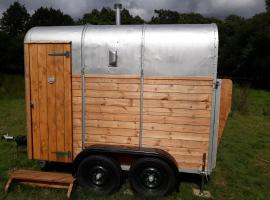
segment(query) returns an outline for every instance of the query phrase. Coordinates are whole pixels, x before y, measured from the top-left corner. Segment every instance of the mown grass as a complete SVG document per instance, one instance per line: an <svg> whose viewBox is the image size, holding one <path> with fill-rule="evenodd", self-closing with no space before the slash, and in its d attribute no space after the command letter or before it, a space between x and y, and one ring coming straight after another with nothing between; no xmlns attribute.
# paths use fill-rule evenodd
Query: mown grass
<svg viewBox="0 0 270 200"><path fill-rule="evenodd" d="M248 96L248 111L243 113L236 111L232 113L229 119L218 151L217 162L217 166L211 176L211 179L206 188L212 193L213 199L222 200L234 199L257 200L266 200L270 199L270 104L270 92L250 89ZM66 199L66 195L64 190L34 188L17 184L14 184L8 194L3 193L3 189L4 185L7 180L7 171L13 168L34 169L38 169L38 166L32 161L27 160L26 154L21 152L16 159L16 153L15 144L11 142L0 141L0 199L12 200L15 199L56 199L54 200ZM0 75L0 134L7 133L16 135L25 134L25 112L24 89L23 76ZM128 184L124 184L120 191L110 196L97 195L89 191L84 190L78 187L74 193L72 199L121 199L125 200L140 199L139 197L124 194L128 187ZM201 199L192 195L192 187L197 186L193 183L186 180L190 179L188 175L179 187L179 192L176 192L169 196L159 199L170 199L194 200ZM234 88L235 93L241 92L241 88Z"/></svg>

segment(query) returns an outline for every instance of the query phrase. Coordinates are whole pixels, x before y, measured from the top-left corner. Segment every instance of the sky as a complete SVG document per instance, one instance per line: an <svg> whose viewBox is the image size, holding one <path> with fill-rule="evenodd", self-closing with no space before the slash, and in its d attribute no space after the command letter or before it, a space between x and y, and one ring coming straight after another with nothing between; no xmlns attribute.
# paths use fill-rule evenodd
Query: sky
<svg viewBox="0 0 270 200"><path fill-rule="evenodd" d="M62 10L65 14L69 14L75 19L81 18L84 13L90 12L93 8L100 9L103 7L113 7L113 3L122 3L124 8L128 9L133 15L138 15L148 21L154 14L154 9L167 9L177 11L183 13L195 12L203 14L205 16L211 16L219 18L223 18L231 14L239 15L247 18L252 16L257 13L264 12L265 10L265 0L19 0L20 3L25 5L30 14L33 14L36 9L42 6L45 7L51 7ZM0 17L2 14L9 6L15 0L0 0Z"/></svg>

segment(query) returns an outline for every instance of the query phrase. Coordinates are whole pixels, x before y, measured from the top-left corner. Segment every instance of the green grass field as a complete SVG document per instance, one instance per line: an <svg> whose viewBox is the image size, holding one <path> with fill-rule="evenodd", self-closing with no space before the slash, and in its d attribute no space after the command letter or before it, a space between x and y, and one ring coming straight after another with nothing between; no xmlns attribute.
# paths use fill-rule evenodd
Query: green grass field
<svg viewBox="0 0 270 200"><path fill-rule="evenodd" d="M270 199L270 92L253 89L249 91L247 112L243 112L233 111L227 123L222 141L219 147L217 159L217 167L211 175L211 181L207 184L206 188L212 193L213 199L222 200L229 200L233 199L238 200L266 200ZM14 168L27 169L38 169L38 166L32 161L27 160L26 153L20 153L17 158L15 144L11 142L0 141L0 199L12 200L13 199L26 199L30 200L35 199L52 199L57 200L66 198L64 190L35 188L14 184L11 188L8 194L3 193L3 189L4 185L7 180L7 171ZM24 82L22 76L8 75L0 75L0 134L8 133L18 135L25 134L25 112L24 89ZM124 194L128 187L128 184L124 184L120 191L110 196L97 195L89 191L84 190L78 187L73 195L72 199L139 199L139 197L132 196ZM196 186L193 182L189 182L189 176L179 185L179 192L176 192L169 196L160 199L175 199L182 200L201 199L192 195L192 187ZM241 88L235 88L234 93L237 98L241 97ZM233 102L239 101L237 99Z"/></svg>

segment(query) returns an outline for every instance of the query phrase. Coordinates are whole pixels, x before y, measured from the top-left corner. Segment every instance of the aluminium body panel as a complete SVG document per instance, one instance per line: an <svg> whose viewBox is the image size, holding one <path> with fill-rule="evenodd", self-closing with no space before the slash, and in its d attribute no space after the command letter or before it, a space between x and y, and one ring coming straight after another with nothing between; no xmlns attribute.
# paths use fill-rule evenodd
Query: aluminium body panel
<svg viewBox="0 0 270 200"><path fill-rule="evenodd" d="M214 45L218 45L218 39L215 35L215 31L217 34L217 26L213 24L209 24L203 25L173 25L151 26L146 26L145 34L144 69L145 76L207 76L216 77L217 69L217 65L215 65L217 58L217 49Z"/></svg>
<svg viewBox="0 0 270 200"><path fill-rule="evenodd" d="M216 166L216 160L218 145L218 137L219 125L220 103L221 89L222 79L217 79L214 90L213 99L215 103L215 104L212 110L213 111L212 116L213 119L211 127L210 138L209 148L208 171L209 175Z"/></svg>
<svg viewBox="0 0 270 200"><path fill-rule="evenodd" d="M118 26L110 25L87 25L83 34L84 26L64 26L36 27L29 30L26 35L25 39L25 43L36 42L47 42L52 41L57 42L68 41L72 42L72 73L81 73L82 62L85 62L85 73L94 74L140 74L141 57L143 57L144 72L146 76L209 76L216 77L217 65L213 65L217 58L218 41L217 32L217 28L215 24L192 25L122 25ZM116 67L109 67L109 51L117 52L117 63ZM144 51L141 51L142 42L144 45ZM84 55L81 55L83 50Z"/></svg>
<svg viewBox="0 0 270 200"><path fill-rule="evenodd" d="M84 53L83 57L85 60L85 74L119 74L140 75L141 46L142 26L128 25L130 26L116 26L104 25L102 26L88 26L86 30L84 39L83 40L83 45ZM114 52L117 56L116 66L110 66L109 57L110 52Z"/></svg>
<svg viewBox="0 0 270 200"><path fill-rule="evenodd" d="M55 43L60 42L58 43L67 42L71 42L71 46L72 50L71 54L72 56L72 73L75 74L81 73L81 42L82 34L84 27L85 26L50 26L48 27L35 27L30 29L27 33L24 40L24 43L33 43L37 42L40 43L45 42L43 43L48 43L52 42Z"/></svg>

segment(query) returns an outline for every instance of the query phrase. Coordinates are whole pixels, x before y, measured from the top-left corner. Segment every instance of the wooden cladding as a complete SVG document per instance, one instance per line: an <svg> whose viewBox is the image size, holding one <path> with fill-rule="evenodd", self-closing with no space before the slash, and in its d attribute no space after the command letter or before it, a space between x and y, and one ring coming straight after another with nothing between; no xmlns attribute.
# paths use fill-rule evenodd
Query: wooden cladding
<svg viewBox="0 0 270 200"><path fill-rule="evenodd" d="M168 97L173 96L180 96L183 98L171 99L160 99L154 95L151 97L151 101L144 100L143 122L143 129L142 140L143 146L147 147L158 148L166 150L175 158L179 168L200 170L201 166L203 153L208 153L208 149L210 129L210 116L212 108L212 80L199 79L183 80L180 78L177 80L172 80L162 79L156 80L155 77L145 77L145 88L152 88L144 90L145 96L150 95L149 93L154 91L159 94L161 92ZM151 123L146 122L151 118Z"/></svg>
<svg viewBox="0 0 270 200"><path fill-rule="evenodd" d="M203 153L208 153L208 147L210 135L210 118L212 107L212 96L213 80L208 77L145 77L144 81L143 122L142 147L148 147L159 148L167 151L176 159L179 168L200 170L201 166ZM130 146L139 146L140 117L140 76L127 76L99 75L95 76L87 75L85 79L85 145L100 144L106 144ZM72 81L72 92L73 96L72 100L73 110L73 137L74 157L81 151L82 137L82 90L81 78L78 76L73 76Z"/></svg>
<svg viewBox="0 0 270 200"><path fill-rule="evenodd" d="M28 154L29 158L40 160L45 160L61 162L71 162L72 156L72 123L71 90L71 58L62 57L56 57L48 56L49 53L70 51L70 44L25 44L25 66L26 88L26 100L28 132Z"/></svg>
<svg viewBox="0 0 270 200"><path fill-rule="evenodd" d="M85 140L86 146L90 144L101 144L108 143L117 145L134 146L139 146L139 140L138 132L139 126L139 117L138 117L140 110L138 104L132 104L141 97L138 89L140 78L136 77L128 79L122 79L117 77L113 78L107 78L85 77L85 118L86 136ZM81 83L79 77L73 77L72 81L73 93L73 104L74 150L75 154L79 152L81 148L81 127L82 123L81 118L82 113L81 98ZM121 92L132 91L132 96L126 96ZM124 95L121 97L117 97L113 94L119 94ZM130 85L129 81L134 82ZM124 131L126 133L121 135ZM111 82L105 82L107 81L113 81Z"/></svg>
<svg viewBox="0 0 270 200"><path fill-rule="evenodd" d="M220 105L219 122L218 139L219 143L222 137L223 131L225 127L229 114L231 110L232 94L232 81L229 79L222 79L221 86Z"/></svg>

